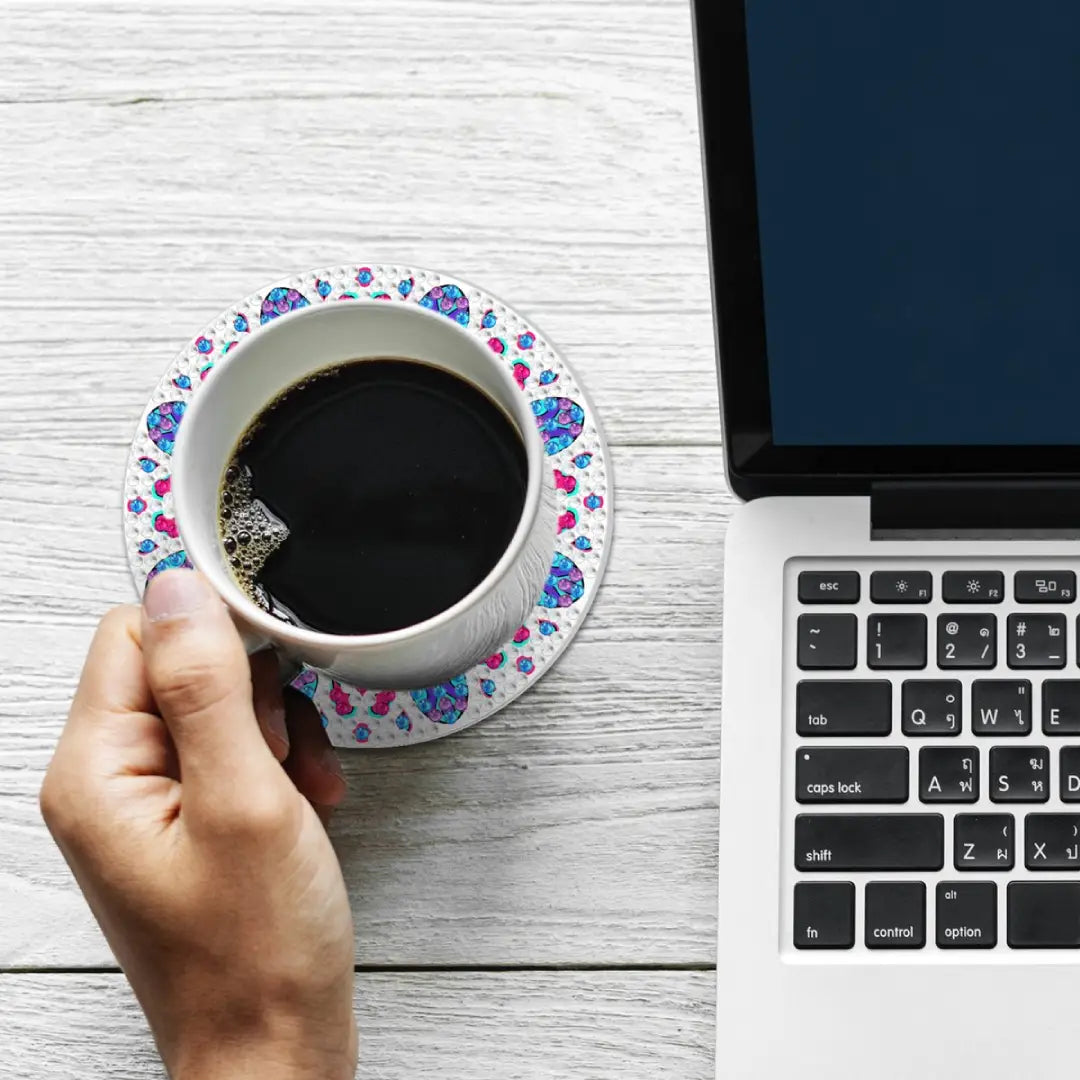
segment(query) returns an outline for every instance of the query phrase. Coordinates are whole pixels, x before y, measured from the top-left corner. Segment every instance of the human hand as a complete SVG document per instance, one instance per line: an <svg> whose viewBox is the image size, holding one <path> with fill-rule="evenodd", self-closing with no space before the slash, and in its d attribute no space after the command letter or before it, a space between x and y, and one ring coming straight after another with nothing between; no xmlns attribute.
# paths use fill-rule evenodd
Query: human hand
<svg viewBox="0 0 1080 1080"><path fill-rule="evenodd" d="M151 581L142 607L120 607L105 616L92 643L70 714L41 791L41 810L146 1015L166 1067L174 1080L345 1078L354 1075L357 1049L353 1012L353 929L342 874L322 822L345 792L342 774L312 705L297 694L280 690L273 654L248 658L224 605L198 572L174 569Z"/></svg>

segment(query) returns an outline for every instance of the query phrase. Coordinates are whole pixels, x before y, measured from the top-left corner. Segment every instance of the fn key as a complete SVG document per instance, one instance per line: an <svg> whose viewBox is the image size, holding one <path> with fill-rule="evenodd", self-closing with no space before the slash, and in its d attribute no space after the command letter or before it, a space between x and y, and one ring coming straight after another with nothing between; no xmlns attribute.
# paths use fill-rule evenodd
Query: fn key
<svg viewBox="0 0 1080 1080"><path fill-rule="evenodd" d="M847 949L854 945L855 886L849 882L799 883L794 888L793 945L798 949Z"/></svg>

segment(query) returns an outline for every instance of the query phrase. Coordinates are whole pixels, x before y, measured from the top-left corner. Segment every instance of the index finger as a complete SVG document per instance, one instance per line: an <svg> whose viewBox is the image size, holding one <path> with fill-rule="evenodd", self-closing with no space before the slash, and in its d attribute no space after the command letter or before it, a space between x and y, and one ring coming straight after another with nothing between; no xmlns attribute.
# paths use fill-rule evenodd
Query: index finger
<svg viewBox="0 0 1080 1080"><path fill-rule="evenodd" d="M147 679L141 645L142 624L140 607L133 605L123 605L109 611L102 619L89 648L74 701L72 714L119 714L155 711L153 696Z"/></svg>

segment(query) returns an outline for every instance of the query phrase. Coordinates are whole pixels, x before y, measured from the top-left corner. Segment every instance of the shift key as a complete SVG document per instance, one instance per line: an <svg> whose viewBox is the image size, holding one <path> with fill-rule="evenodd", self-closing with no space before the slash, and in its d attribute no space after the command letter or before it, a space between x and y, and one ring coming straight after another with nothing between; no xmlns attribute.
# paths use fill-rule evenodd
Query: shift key
<svg viewBox="0 0 1080 1080"><path fill-rule="evenodd" d="M906 747L886 748L826 748L818 746L804 747L796 751L796 798L799 803L902 803L907 801L909 786L909 752Z"/></svg>
<svg viewBox="0 0 1080 1080"><path fill-rule="evenodd" d="M795 818L795 866L800 871L897 871L940 870L944 862L944 830L942 814L904 814L854 815L846 814L801 814Z"/></svg>
<svg viewBox="0 0 1080 1080"><path fill-rule="evenodd" d="M890 734L892 727L892 684L885 680L803 680L798 683L796 691L796 730L799 735L813 737L844 736L882 736Z"/></svg>

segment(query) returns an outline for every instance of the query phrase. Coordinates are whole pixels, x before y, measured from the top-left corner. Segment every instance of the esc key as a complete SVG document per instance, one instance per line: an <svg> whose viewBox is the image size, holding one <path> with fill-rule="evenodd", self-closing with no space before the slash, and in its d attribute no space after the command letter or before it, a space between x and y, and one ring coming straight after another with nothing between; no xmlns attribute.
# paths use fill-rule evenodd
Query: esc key
<svg viewBox="0 0 1080 1080"><path fill-rule="evenodd" d="M854 604L860 599L860 579L857 571L802 571L798 578L798 597L800 602L806 604Z"/></svg>

